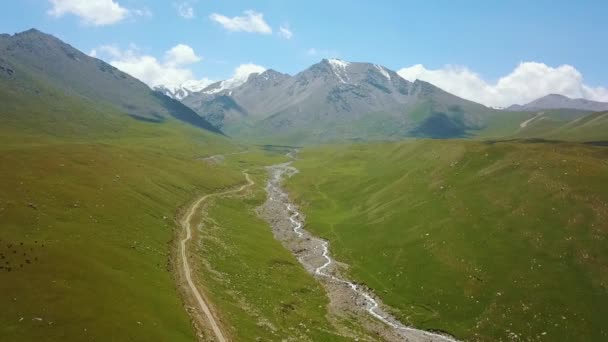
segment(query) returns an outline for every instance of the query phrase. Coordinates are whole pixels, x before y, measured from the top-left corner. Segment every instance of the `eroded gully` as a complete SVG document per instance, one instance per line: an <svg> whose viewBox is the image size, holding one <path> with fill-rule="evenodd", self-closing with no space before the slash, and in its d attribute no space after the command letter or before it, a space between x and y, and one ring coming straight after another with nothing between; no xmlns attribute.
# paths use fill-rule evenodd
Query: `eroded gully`
<svg viewBox="0 0 608 342"><path fill-rule="evenodd" d="M329 314L343 318L355 318L368 333L370 337L379 335L384 339L390 341L422 341L453 342L458 341L451 337L438 333L421 330L405 325L387 312L386 307L370 289L363 285L357 284L341 275L341 271L348 266L335 261L331 256L329 242L313 235L304 229L304 218L297 206L289 201L288 195L282 187L282 182L285 177L290 177L299 171L289 162L268 167L269 179L266 186L267 200L259 210L260 215L269 222L277 239L296 256L300 263L324 285L330 300ZM344 329L345 333L355 337L348 329Z"/></svg>

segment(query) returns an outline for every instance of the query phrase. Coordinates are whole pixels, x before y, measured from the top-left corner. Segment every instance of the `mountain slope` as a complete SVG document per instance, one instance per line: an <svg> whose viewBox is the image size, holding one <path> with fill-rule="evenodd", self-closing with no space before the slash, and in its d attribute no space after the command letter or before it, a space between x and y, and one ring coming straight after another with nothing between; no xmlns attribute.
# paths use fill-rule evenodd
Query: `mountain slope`
<svg viewBox="0 0 608 342"><path fill-rule="evenodd" d="M563 110L547 110L536 113L530 118L520 124L520 128L515 135L516 137L533 138L541 138L555 140L569 140L589 142L596 141L604 141L608 139L608 112L593 112L561 109Z"/></svg>
<svg viewBox="0 0 608 342"><path fill-rule="evenodd" d="M330 241L332 257L349 265L346 276L373 289L398 317L416 327L449 332L463 341L605 341L608 333L603 317L608 314L608 294L606 287L608 277L606 240L608 236L608 149L568 143L530 143L512 142L490 143L471 140L420 140L415 142L356 144L304 147L294 165L300 172L285 182L291 197L306 216L306 229Z"/></svg>
<svg viewBox="0 0 608 342"><path fill-rule="evenodd" d="M61 93L103 106L109 106L134 118L157 123L163 122L172 117L203 129L219 133L217 129L186 106L148 88L145 84L108 64L83 53L54 37L33 29L13 35L0 35L0 79L11 91L25 93L32 97L38 96L50 85Z"/></svg>
<svg viewBox="0 0 608 342"><path fill-rule="evenodd" d="M533 101L524 105L512 105L505 110L514 111L537 111L549 109L570 109L590 111L608 111L608 103L588 100L580 98L574 99L558 94L550 94Z"/></svg>
<svg viewBox="0 0 608 342"><path fill-rule="evenodd" d="M170 245L174 232L173 217L178 209L200 192L209 192L236 185L242 181L241 171L200 162L199 157L238 149L224 136L177 119L196 114L180 103L153 92L135 79L72 49L55 39L36 31L11 36L0 36L0 258L0 341L158 340L192 341L196 336L169 269Z"/></svg>
<svg viewBox="0 0 608 342"><path fill-rule="evenodd" d="M378 65L367 63L352 63L334 59L326 59L291 77L273 70L251 75L245 83L233 89L217 91L217 84L185 98L183 102L211 121L218 125L230 135L257 140L265 138L299 142L316 142L359 139L395 139L414 136L431 137L452 137L467 136L468 131L483 128L485 116L501 114L479 104L456 97L428 83L420 81L410 82L400 77L393 71Z"/></svg>

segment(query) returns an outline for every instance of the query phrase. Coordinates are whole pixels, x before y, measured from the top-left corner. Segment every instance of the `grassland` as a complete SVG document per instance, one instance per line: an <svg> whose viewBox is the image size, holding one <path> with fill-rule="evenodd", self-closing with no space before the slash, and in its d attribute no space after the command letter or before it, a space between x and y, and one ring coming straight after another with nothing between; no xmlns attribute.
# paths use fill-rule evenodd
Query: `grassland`
<svg viewBox="0 0 608 342"><path fill-rule="evenodd" d="M41 78L30 78L22 72L19 79L0 81L0 202L0 341L71 341L92 340L165 341L191 341L196 338L171 271L171 249L175 244L176 214L198 196L243 184L242 169L250 169L259 185L247 198L229 198L216 202L209 214L223 228L213 238L230 245L236 259L223 259L227 253L214 254L220 246L211 244L197 247L197 254L224 275L229 284L209 278L205 272L196 274L217 307L230 335L242 341L256 335L266 340L297 335L303 338L328 340L335 337L325 316L327 299L322 289L294 258L275 241L269 228L251 210L264 199L263 185L266 174L261 166L283 161L285 149L278 147L241 146L224 136L193 127L167 116L161 123L132 118L118 108L61 89ZM250 152L225 159L201 160L207 156L245 150ZM240 302L233 301L236 290L243 295Z"/></svg>
<svg viewBox="0 0 608 342"><path fill-rule="evenodd" d="M198 280L218 312L227 334L235 341L261 340L266 341L296 340L303 341L319 341L344 340L334 330L326 317L328 300L322 287L304 269L295 257L274 238L268 224L257 216L255 209L266 200L265 183L268 172L260 165L286 161L284 156L273 153L262 153L258 152L231 156L226 159L225 164L247 170L256 184L245 192L211 200L204 210L202 229L193 237L200 240L196 252L198 265L202 266L198 274Z"/></svg>
<svg viewBox="0 0 608 342"><path fill-rule="evenodd" d="M330 240L336 258L351 265L349 276L370 286L403 320L421 328L447 331L464 340L596 341L608 339L604 318L608 313L608 244L608 149L574 144L536 144L515 142L489 143L454 140L367 144L304 148L296 165L301 172L286 185L307 215L307 229Z"/></svg>
<svg viewBox="0 0 608 342"><path fill-rule="evenodd" d="M608 112L594 112L564 109L556 109L533 112L504 112L500 115L489 116L487 125L482 130L470 132L479 138L505 139L507 137L519 139L539 139L584 142L598 142L608 140Z"/></svg>
<svg viewBox="0 0 608 342"><path fill-rule="evenodd" d="M169 245L175 227L173 219L177 208L193 198L198 193L212 191L241 182L240 173L205 164L197 160L136 147L120 147L112 144L92 143L52 144L3 147L0 156L0 217L2 224L0 247L3 268L0 273L0 290L3 294L0 315L0 340L75 340L104 338L110 340L193 340L192 328L178 296L168 265Z"/></svg>
<svg viewBox="0 0 608 342"><path fill-rule="evenodd" d="M522 137L542 137L547 139L560 140L570 140L588 142L608 141L608 112L589 113L581 114L574 111L554 111L545 113L537 119L533 120L527 129L519 131L517 136Z"/></svg>
<svg viewBox="0 0 608 342"><path fill-rule="evenodd" d="M186 204L200 193L210 192L242 182L241 171L201 162L198 157L240 149L225 137L189 126L176 120L168 120L162 124L135 120L109 106L102 106L43 85L37 95L2 82L0 86L0 99L3 105L0 111L0 263L0 341L60 340L71 341L103 339L141 341L159 340L190 341L194 338L190 321L179 298L169 265L170 245L175 229L174 217L179 207Z"/></svg>
<svg viewBox="0 0 608 342"><path fill-rule="evenodd" d="M177 103L159 103L143 84L117 86L112 75L63 78L61 65L44 78L25 66L12 77L0 80L0 319L0 341L79 341L83 340L188 341L196 339L170 270L176 213L198 196L242 184L246 168L258 184L246 194L213 200L208 207L198 249L197 280L212 301L229 336L237 340L341 340L327 318L327 299L321 287L275 239L268 227L253 211L264 199L264 166L284 160L273 150L249 146L250 153L233 155L222 162L204 162L201 157L246 149L228 138L184 124L188 113L164 114ZM308 214L310 231L329 239L338 259L352 264L349 276L370 286L405 320L423 328L444 330L466 339L492 340L519 337L530 340L605 340L607 332L601 319L607 315L608 253L606 242L608 150L571 144L480 143L471 141L419 142L322 147L306 149L297 165L303 172L289 186ZM604 139L606 114L596 114L569 123L558 116L530 125L530 131L518 132L519 123L531 115L495 116L496 124L481 133L494 137L508 135L585 138ZM375 113L387 121L381 124L363 119L343 128L333 125L258 138L276 142L328 140L322 133L350 138L403 137L400 126L383 113ZM108 73L107 67L93 60L93 69ZM420 121L427 107L420 107L413 118ZM124 110L151 114L130 117ZM32 65L51 66L44 57ZM129 94L128 98L116 99L117 94Z"/></svg>

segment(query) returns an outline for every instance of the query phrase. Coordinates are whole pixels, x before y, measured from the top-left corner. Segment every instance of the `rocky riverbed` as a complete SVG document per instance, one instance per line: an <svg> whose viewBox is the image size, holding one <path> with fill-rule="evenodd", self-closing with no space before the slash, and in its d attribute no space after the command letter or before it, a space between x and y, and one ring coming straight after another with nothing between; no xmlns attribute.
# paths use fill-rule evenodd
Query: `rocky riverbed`
<svg viewBox="0 0 608 342"><path fill-rule="evenodd" d="M392 316L385 305L364 284L357 284L345 278L342 274L348 266L334 260L331 255L329 242L313 235L304 229L305 218L296 205L290 202L288 194L282 189L283 178L292 176L299 171L289 163L282 163L268 167L269 179L266 187L267 195L267 201L258 209L258 213L271 225L275 237L298 258L301 264L323 284L330 299L329 311L333 322L340 331L347 336L367 340L374 340L379 338L389 341L434 341L438 342L457 341L451 337L436 333L420 330L404 325ZM358 322L363 328L364 332L359 333L341 325L344 319Z"/></svg>

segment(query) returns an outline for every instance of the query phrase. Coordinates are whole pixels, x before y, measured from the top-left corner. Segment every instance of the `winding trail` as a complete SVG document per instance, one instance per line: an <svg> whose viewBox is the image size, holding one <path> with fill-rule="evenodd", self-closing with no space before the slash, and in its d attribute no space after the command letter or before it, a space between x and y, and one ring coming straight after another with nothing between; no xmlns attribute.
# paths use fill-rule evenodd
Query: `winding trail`
<svg viewBox="0 0 608 342"><path fill-rule="evenodd" d="M235 152L222 154L218 154L200 158L199 160L208 161L218 160L218 159L222 158L222 159L226 157L226 156L242 154L248 153L251 151L245 150L243 151Z"/></svg>
<svg viewBox="0 0 608 342"><path fill-rule="evenodd" d="M192 237L192 218L196 212L200 210L202 203L212 197L223 196L228 194L240 192L249 187L255 184L246 171L242 171L248 183L237 188L220 192L204 195L191 206L181 223L187 235L180 242L180 253L182 261L182 271L185 276L188 286L198 305L198 309L200 309L206 318L218 342L225 342L226 340L222 331L211 311L208 304L203 297L192 279L191 273L192 273L187 256L188 254L187 250L188 244Z"/></svg>
<svg viewBox="0 0 608 342"><path fill-rule="evenodd" d="M524 128L533 121L539 118L543 115L544 115L544 112L540 112L538 113L537 113L532 117L520 123L520 128Z"/></svg>
<svg viewBox="0 0 608 342"><path fill-rule="evenodd" d="M272 211L276 215L286 214L289 219L289 226L281 225L279 221L274 222L273 228L278 239L288 246L308 271L325 280L324 284L328 290L330 298L337 293L343 298L345 289L352 291L352 306L357 310L363 310L376 319L392 329L393 333L389 335L390 339L413 341L456 342L457 340L449 336L441 334L417 329L403 324L385 310L384 306L376 296L368 289L340 276L338 264L330 257L329 242L313 235L303 229L303 220L296 206L289 201L288 194L280 187L285 174L289 177L298 172L289 162L268 167L270 175L266 188L268 195L268 200L264 207ZM291 229L290 233L284 229Z"/></svg>

